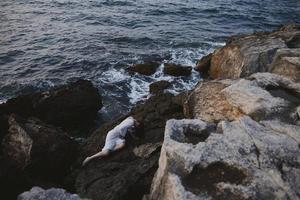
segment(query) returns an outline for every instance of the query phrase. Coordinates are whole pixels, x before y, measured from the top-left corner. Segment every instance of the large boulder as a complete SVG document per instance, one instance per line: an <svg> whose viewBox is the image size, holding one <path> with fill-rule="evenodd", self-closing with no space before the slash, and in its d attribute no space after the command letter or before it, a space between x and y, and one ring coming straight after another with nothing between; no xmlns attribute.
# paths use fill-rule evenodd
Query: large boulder
<svg viewBox="0 0 300 200"><path fill-rule="evenodd" d="M175 76L189 76L191 74L192 68L193 67L188 66L184 66L176 64L170 63L165 63L164 66L163 72L168 75Z"/></svg>
<svg viewBox="0 0 300 200"><path fill-rule="evenodd" d="M272 73L275 73L281 75L287 76L296 81L300 81L300 48L292 49L287 49L281 49L277 50L277 51L272 62L268 67L268 71Z"/></svg>
<svg viewBox="0 0 300 200"><path fill-rule="evenodd" d="M240 199L251 199L255 200L266 199L300 199L300 194L299 190L300 186L300 156L299 141L292 136L300 134L300 127L285 125L285 129L278 128L277 121L266 121L262 123L257 122L248 117L243 117L238 120L231 122L222 121L219 125L219 132L213 129L206 123L200 120L169 120L166 125L164 142L161 151L159 162L159 168L156 173L152 183L151 192L145 199L154 200L179 200Z"/></svg>
<svg viewBox="0 0 300 200"><path fill-rule="evenodd" d="M184 104L184 113L186 118L193 118L202 119L206 121L213 122L217 122L221 120L234 120L238 118L243 115L242 111L236 107L231 105L226 99L225 95L222 92L223 89L231 85L234 82L227 80L221 80L219 81L204 81L199 83L192 92L189 96Z"/></svg>
<svg viewBox="0 0 300 200"><path fill-rule="evenodd" d="M102 107L101 96L96 88L92 84L90 81L82 80L77 80L79 81L44 92L20 96L9 100L5 103L0 105L0 113L7 114L15 113L24 117L29 117L31 116L36 117L46 122L63 128L66 130L73 130L86 128L90 126L95 118L99 109Z"/></svg>
<svg viewBox="0 0 300 200"><path fill-rule="evenodd" d="M76 181L76 190L81 196L93 199L114 200L122 200L127 199L136 200L141 199L144 194L149 192L150 185L155 172L158 166L159 151L163 138L165 122L170 118L175 118L179 119L183 117L182 109L182 105L177 103L176 98L172 95L167 93L153 96L144 103L137 106L133 109L129 115L133 116L143 123L143 128L135 133L134 136L128 135L126 141L126 145L125 149L113 154L106 158L93 160L83 168L79 170L79 174ZM81 155L79 161L79 165L85 157L97 152L103 147L107 132L123 120L127 116L124 116L104 125L93 133L81 150Z"/></svg>
<svg viewBox="0 0 300 200"><path fill-rule="evenodd" d="M147 63L135 64L133 65L128 68L129 71L140 73L140 74L149 76L155 73L160 64L156 62L145 62Z"/></svg>
<svg viewBox="0 0 300 200"><path fill-rule="evenodd" d="M34 187L29 191L27 191L23 193L18 196L17 200L81 200L81 199L77 194L73 194L69 193L63 189L57 188L43 189L39 187Z"/></svg>
<svg viewBox="0 0 300 200"><path fill-rule="evenodd" d="M300 103L300 85L283 76L267 73L255 73L247 79L233 80L225 80L202 82L196 87L187 99L184 106L184 112L186 117L192 118L196 118L212 122L217 122L221 120L226 120L230 121L235 120L244 115L250 115L254 120L273 119L280 119L292 123L298 123L299 119L295 118L295 114Z"/></svg>
<svg viewBox="0 0 300 200"><path fill-rule="evenodd" d="M246 77L254 73L259 72L266 72L266 66L271 63L277 49L283 48L287 47L284 41L280 38L263 38L252 36L254 37L250 37L240 38L237 40L231 41L230 43L214 52L211 60L211 64L209 73L211 78L232 78L234 79L242 77Z"/></svg>
<svg viewBox="0 0 300 200"><path fill-rule="evenodd" d="M68 135L59 129L46 124L35 118L24 119L11 115L9 118L9 127L7 135L3 139L1 146L0 180L3 191L1 194L10 196L7 199L13 198L17 194L25 190L34 185L39 184L47 186L53 184L63 184L64 180L70 169L71 164L73 163L77 155L77 143L72 140Z"/></svg>
<svg viewBox="0 0 300 200"><path fill-rule="evenodd" d="M277 51L283 49L291 49L291 51L299 51L293 48L298 48L300 35L300 27L296 25L288 25L272 32L254 33L255 34L234 36L229 38L227 44L223 47L217 49L210 55L203 57L198 63L200 71L205 74L208 71L209 76L214 79L220 79L228 78L235 79L248 76L257 72L276 72L283 75L290 76L295 79L299 80L299 56L287 55L280 60L275 61ZM267 67L272 63L274 63L271 68ZM285 66L280 66L283 62ZM296 71L296 75L292 73ZM294 58L287 58L292 57Z"/></svg>

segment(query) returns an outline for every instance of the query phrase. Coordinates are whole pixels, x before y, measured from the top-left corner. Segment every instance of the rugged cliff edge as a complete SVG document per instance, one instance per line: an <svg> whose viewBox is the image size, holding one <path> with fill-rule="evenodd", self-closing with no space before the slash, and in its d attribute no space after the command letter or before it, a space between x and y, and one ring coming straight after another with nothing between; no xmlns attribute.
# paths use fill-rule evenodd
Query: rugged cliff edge
<svg viewBox="0 0 300 200"><path fill-rule="evenodd" d="M218 93L223 96L222 102L224 106L211 107L205 106L213 102L196 101L191 109L197 119L169 120L166 126L164 140L161 151L158 170L152 183L151 193L146 199L180 200L185 199L193 200L208 199L300 199L300 177L300 115L299 111L300 101L300 83L296 84L284 77L267 73L257 73L247 79L243 79L230 83L226 82ZM212 81L211 84L221 84L226 81ZM191 98L196 98L194 93Z"/></svg>
<svg viewBox="0 0 300 200"><path fill-rule="evenodd" d="M168 200L227 199L300 199L300 61L300 28L296 25L288 25L269 33L260 33L231 37L225 46L202 58L197 65L197 70L210 79L202 79L194 89L176 96L163 92L169 83L159 83L152 85L154 95L145 101L135 106L130 113L103 125L92 133L84 144L78 144L69 136L78 125L85 130L95 118L96 111L101 108L101 97L89 82L82 81L48 92L19 97L0 106L1 154L0 177L3 185L7 179L9 185L0 189L15 186L15 190L6 192L22 192L35 185L46 188L57 187L64 187L77 196L60 189L45 190L36 188L20 195L19 199L33 198L40 199L77 199L84 198L109 200L144 199L155 200L164 199ZM84 167L80 165L84 157L100 150L105 140L106 133L130 114L143 122L144 127L133 135L128 135L125 149L101 160L93 160ZM143 69L143 65L139 65L138 70ZM49 144L56 144L54 149ZM54 117L59 116L59 121ZM60 173L49 173L56 171Z"/></svg>
<svg viewBox="0 0 300 200"><path fill-rule="evenodd" d="M300 83L300 54L299 44L300 28L296 25L289 25L270 33L261 33L232 37L224 47L217 49L211 54L202 58L197 65L197 70L216 80L204 80L199 83L187 98L183 108L186 117L195 119L169 120L166 125L164 140L161 150L158 169L153 180L150 194L145 196L144 199L151 200L167 200L244 199L300 199ZM272 72L270 73L257 73L259 72Z"/></svg>

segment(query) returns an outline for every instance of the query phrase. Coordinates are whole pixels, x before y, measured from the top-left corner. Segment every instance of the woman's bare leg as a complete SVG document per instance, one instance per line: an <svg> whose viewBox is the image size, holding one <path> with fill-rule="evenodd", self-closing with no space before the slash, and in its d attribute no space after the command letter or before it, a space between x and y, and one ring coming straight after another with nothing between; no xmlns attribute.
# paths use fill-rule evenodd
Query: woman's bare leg
<svg viewBox="0 0 300 200"><path fill-rule="evenodd" d="M104 157L108 155L109 155L109 150L103 150L99 152L89 157L88 157L84 160L82 165L84 165L91 160L98 157Z"/></svg>

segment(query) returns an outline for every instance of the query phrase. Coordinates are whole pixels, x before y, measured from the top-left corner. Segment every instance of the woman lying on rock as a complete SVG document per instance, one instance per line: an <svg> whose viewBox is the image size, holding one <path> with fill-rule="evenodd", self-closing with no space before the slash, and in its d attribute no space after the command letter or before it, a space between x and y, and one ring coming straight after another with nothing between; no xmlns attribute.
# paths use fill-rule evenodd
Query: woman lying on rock
<svg viewBox="0 0 300 200"><path fill-rule="evenodd" d="M140 125L140 123L135 119L131 116L124 120L118 125L108 132L103 149L99 152L91 156L86 158L83 162L82 165L84 165L91 160L98 157L103 157L108 156L111 152L116 151L122 149L125 145L125 137L127 133L130 133L136 130Z"/></svg>

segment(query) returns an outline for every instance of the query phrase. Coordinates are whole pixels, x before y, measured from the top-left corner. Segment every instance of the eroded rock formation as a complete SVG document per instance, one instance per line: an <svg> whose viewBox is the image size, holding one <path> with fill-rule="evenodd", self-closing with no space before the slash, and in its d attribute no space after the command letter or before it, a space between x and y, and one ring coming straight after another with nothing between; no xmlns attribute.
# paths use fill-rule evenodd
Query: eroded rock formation
<svg viewBox="0 0 300 200"><path fill-rule="evenodd" d="M206 56L198 62L199 64L198 70L205 74L208 73L210 77L214 79L221 78L228 78L235 79L249 76L254 73L259 72L270 72L290 77L298 81L300 78L300 70L299 55L300 51L299 47L300 29L299 25L289 25L272 32L266 32L247 35L235 36L230 38L225 46L217 49L213 52L211 56Z"/></svg>
<svg viewBox="0 0 300 200"><path fill-rule="evenodd" d="M257 120L281 118L279 119L285 121L292 123L299 123L295 114L300 103L300 84L296 83L285 77L269 73L257 73L245 79L235 80L224 80L203 82L198 85L191 94L185 104L184 108L186 116L212 122L217 122L221 120L227 120L231 121L237 119L243 115L247 115Z"/></svg>
<svg viewBox="0 0 300 200"><path fill-rule="evenodd" d="M278 127L278 121L271 121L257 122L246 116L232 122L223 121L218 124L218 130L214 129L205 122L200 120L169 120L166 125L164 142L161 151L159 163L159 168L152 183L151 194L145 199L162 200L232 199L299 199L300 195L299 191L300 185L300 159L299 138L295 138L295 135L300 135L300 126L290 125L286 124L283 126ZM198 142L191 142L189 138L191 134L199 140L191 139Z"/></svg>

